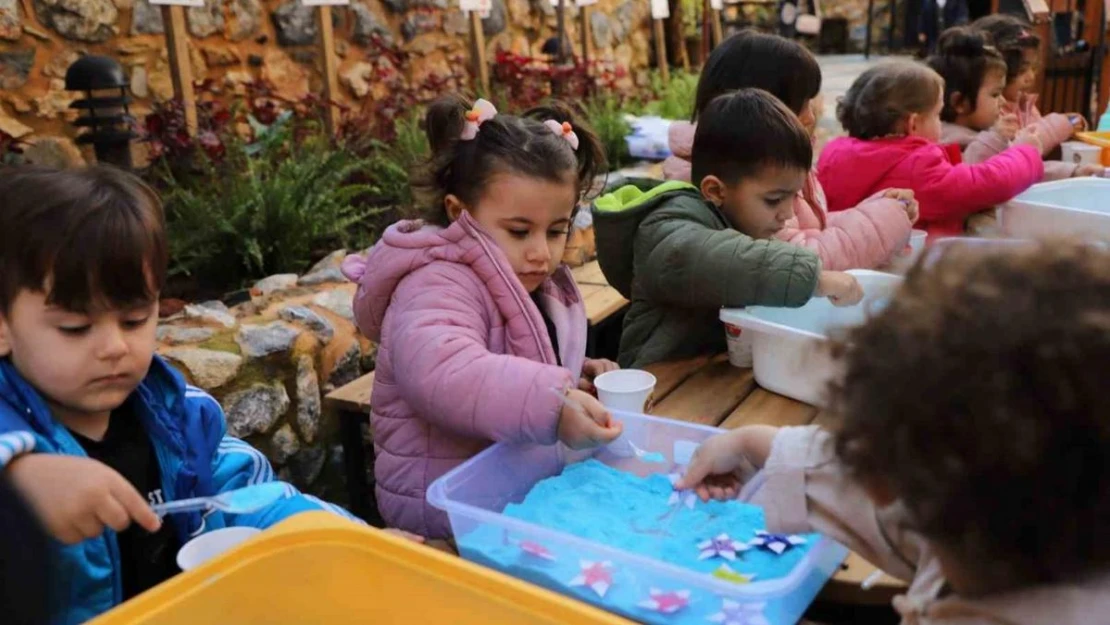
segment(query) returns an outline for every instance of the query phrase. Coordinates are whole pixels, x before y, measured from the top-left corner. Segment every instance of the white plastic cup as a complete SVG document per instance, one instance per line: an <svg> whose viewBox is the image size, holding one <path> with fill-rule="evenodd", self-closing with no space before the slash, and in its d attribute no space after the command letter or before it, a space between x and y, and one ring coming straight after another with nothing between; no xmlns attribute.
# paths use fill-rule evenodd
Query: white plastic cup
<svg viewBox="0 0 1110 625"><path fill-rule="evenodd" d="M219 555L236 547L263 531L253 527L229 527L210 531L200 535L186 543L178 552L176 559L178 566L185 572L196 568Z"/></svg>
<svg viewBox="0 0 1110 625"><path fill-rule="evenodd" d="M753 365L753 351L751 333L743 333L741 328L732 324L725 323L725 328L729 362L735 367L742 368L751 368Z"/></svg>
<svg viewBox="0 0 1110 625"><path fill-rule="evenodd" d="M909 242L911 249L910 262L916 262L917 258L924 252L928 234L926 230L914 229L911 231L910 242Z"/></svg>
<svg viewBox="0 0 1110 625"><path fill-rule="evenodd" d="M594 385L597 389L599 398L602 404L609 409L633 413L646 413L650 410L655 386L657 381L654 375L645 371L632 369L623 369L602 374L594 380Z"/></svg>
<svg viewBox="0 0 1110 625"><path fill-rule="evenodd" d="M1077 164L1099 164L1101 155L1102 147L1079 141L1069 141L1061 144L1062 161Z"/></svg>

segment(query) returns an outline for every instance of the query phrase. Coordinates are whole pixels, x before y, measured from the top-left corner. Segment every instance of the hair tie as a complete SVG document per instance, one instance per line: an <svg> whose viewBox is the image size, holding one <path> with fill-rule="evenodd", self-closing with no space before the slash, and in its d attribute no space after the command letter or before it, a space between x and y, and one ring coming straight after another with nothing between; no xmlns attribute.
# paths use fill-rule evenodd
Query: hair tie
<svg viewBox="0 0 1110 625"><path fill-rule="evenodd" d="M1018 38L1020 40L1025 40L1033 38L1031 32L1023 29Z"/></svg>
<svg viewBox="0 0 1110 625"><path fill-rule="evenodd" d="M565 139L570 145L573 150L577 151L579 144L579 140L572 126L569 122L559 122L555 120L546 120L543 124L555 134Z"/></svg>
<svg viewBox="0 0 1110 625"><path fill-rule="evenodd" d="M479 99L475 103L473 108L464 114L465 122L460 138L463 141L469 141L475 139L482 123L491 119L497 114L495 107L488 101L484 99Z"/></svg>

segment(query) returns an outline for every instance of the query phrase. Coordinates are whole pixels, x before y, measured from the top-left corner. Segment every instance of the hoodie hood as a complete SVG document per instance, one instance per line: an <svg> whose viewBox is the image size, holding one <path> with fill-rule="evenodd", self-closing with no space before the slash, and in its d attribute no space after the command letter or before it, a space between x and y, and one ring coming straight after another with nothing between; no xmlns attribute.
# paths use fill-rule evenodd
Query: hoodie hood
<svg viewBox="0 0 1110 625"><path fill-rule="evenodd" d="M828 207L830 211L844 210L858 205L881 189L884 181L895 168L918 150L931 144L928 140L917 137L898 137L864 140L841 136L827 144L822 152L818 166L818 174L829 203Z"/></svg>
<svg viewBox="0 0 1110 625"><path fill-rule="evenodd" d="M697 189L689 183L678 181L661 182L657 180L639 179L597 199L593 206L593 212L599 264L609 283L627 299L631 299L634 258L634 240L639 226L650 213L671 198L678 196L687 196L700 203L704 201Z"/></svg>

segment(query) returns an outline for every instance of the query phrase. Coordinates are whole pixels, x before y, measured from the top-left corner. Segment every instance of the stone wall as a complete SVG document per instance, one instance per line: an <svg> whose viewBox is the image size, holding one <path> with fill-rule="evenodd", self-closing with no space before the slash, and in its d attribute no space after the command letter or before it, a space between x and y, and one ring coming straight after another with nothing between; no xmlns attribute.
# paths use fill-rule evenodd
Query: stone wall
<svg viewBox="0 0 1110 625"><path fill-rule="evenodd" d="M151 101L172 98L172 87L160 9L143 0L0 0L0 131L28 140L45 136L74 136L70 123L77 113L67 107L76 95L64 92L65 69L83 53L106 55L119 59L129 73L136 116L149 112ZM275 83L281 96L295 98L322 91L321 62L316 51L315 9L303 7L300 0L206 0L204 8L187 8L192 69L197 80L211 79L216 85L230 87L259 77ZM410 55L409 67L397 68L417 85L430 73L444 75L459 56L468 57L468 22L454 0L351 0L351 6L335 10L336 42L343 102L351 105L374 95L373 87L382 59L372 58L366 47L374 33L398 44ZM610 59L632 70L647 68L650 43L649 3L641 0L601 0L591 15L593 58ZM554 34L555 12L549 0L493 0L493 12L483 23L490 59L498 48L536 56L543 41ZM577 9L570 7L566 24L578 50Z"/></svg>

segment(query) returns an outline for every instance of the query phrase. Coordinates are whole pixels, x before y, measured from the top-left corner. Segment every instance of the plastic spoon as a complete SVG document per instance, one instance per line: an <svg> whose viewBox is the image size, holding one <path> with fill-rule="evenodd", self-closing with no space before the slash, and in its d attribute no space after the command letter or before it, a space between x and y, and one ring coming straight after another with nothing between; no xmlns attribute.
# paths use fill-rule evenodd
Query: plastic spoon
<svg viewBox="0 0 1110 625"><path fill-rule="evenodd" d="M279 482L268 482L235 490L209 497L200 497L167 502L153 505L152 510L161 517L168 514L207 510L213 508L229 514L244 514L256 511L272 504L285 496L287 485Z"/></svg>
<svg viewBox="0 0 1110 625"><path fill-rule="evenodd" d="M662 463L666 462L666 458L660 452L649 452L640 448L626 436L622 436L619 440L623 439L627 447L631 454L617 451L616 442L611 443L606 447L618 455L626 457L632 455L645 462L652 463ZM555 389L551 389L554 394L566 405L585 414L585 408L577 401L569 397ZM615 415L626 414L619 411L612 411Z"/></svg>

